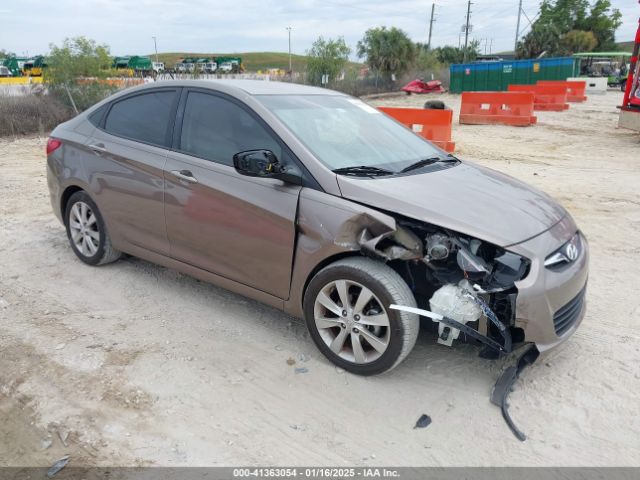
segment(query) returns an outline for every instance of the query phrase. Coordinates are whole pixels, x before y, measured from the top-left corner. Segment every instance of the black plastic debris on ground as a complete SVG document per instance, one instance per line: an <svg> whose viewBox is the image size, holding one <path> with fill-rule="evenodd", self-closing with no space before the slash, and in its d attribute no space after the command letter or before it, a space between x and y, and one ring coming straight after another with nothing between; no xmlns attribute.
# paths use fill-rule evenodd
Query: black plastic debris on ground
<svg viewBox="0 0 640 480"><path fill-rule="evenodd" d="M415 424L414 429L421 428L425 428L430 425L432 421L430 416L426 415L427 414L422 414Z"/></svg>
<svg viewBox="0 0 640 480"><path fill-rule="evenodd" d="M70 459L70 455L66 455L60 459L51 466L46 475L50 479L52 478L58 473L66 466Z"/></svg>
<svg viewBox="0 0 640 480"><path fill-rule="evenodd" d="M526 435L520 430L516 426L510 416L508 409L507 398L512 389L515 382L524 368L533 364L539 356L539 351L534 345L525 351L518 359L515 365L508 367L499 378L495 385L491 395L491 403L501 408L503 418L516 437L521 441L526 441Z"/></svg>

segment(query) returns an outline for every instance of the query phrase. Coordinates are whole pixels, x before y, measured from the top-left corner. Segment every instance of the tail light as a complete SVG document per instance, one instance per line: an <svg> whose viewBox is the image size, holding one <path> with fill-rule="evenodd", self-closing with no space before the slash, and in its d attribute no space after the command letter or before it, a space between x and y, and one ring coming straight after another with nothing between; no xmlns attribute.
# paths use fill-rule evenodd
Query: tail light
<svg viewBox="0 0 640 480"><path fill-rule="evenodd" d="M53 138L49 137L47 142L46 149L46 154L49 155L57 149L63 144L60 140Z"/></svg>

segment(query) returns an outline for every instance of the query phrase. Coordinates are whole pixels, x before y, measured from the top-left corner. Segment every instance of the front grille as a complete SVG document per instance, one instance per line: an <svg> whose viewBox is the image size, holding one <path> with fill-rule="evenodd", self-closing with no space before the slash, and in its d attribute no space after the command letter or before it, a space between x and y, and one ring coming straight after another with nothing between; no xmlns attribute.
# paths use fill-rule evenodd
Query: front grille
<svg viewBox="0 0 640 480"><path fill-rule="evenodd" d="M582 310L583 305L586 292L586 284L585 286L578 294L578 295L557 311L554 316L554 325L557 336L560 336L566 332L575 322L578 318Z"/></svg>

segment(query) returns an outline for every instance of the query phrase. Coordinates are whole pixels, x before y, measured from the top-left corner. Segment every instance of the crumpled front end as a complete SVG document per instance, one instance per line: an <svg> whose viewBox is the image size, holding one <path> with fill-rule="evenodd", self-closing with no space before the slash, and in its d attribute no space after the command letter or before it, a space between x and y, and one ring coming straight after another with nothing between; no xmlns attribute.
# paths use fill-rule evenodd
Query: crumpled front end
<svg viewBox="0 0 640 480"><path fill-rule="evenodd" d="M414 295L419 312L412 312L431 319L438 335L437 342L450 347L455 341L473 341L485 347L481 354L489 358L511 351L523 343L535 343L539 350L543 351L563 341L576 329L584 313L584 295L588 266L588 244L568 214L554 223L546 230L522 242L504 246L432 224L390 212L383 212L336 197L303 189L300 197L297 247L291 298L284 304L287 311L295 315L300 314L305 284L319 265L343 255L359 254L376 258L393 268L407 283Z"/></svg>

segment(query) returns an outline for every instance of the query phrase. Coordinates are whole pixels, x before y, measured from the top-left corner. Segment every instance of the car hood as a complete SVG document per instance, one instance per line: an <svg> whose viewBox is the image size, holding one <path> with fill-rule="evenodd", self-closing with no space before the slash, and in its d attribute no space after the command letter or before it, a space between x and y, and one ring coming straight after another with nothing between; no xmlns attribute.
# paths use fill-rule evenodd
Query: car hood
<svg viewBox="0 0 640 480"><path fill-rule="evenodd" d="M548 195L507 175L465 161L453 167L434 171L425 170L406 175L384 178L356 178L338 175L337 180L343 197L376 208L426 222L462 233L504 247L529 239L547 230L567 215L566 211Z"/></svg>

